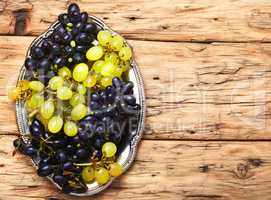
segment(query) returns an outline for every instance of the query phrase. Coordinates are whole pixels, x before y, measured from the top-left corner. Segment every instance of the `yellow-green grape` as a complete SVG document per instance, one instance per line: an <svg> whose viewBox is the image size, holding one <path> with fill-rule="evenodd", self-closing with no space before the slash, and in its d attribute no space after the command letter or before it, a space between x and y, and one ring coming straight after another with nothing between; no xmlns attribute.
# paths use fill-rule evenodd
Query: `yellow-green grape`
<svg viewBox="0 0 271 200"><path fill-rule="evenodd" d="M86 91L86 87L81 84L78 84L77 88L77 92L80 94L84 95L85 94L87 90Z"/></svg>
<svg viewBox="0 0 271 200"><path fill-rule="evenodd" d="M77 82L81 82L83 81L87 78L88 74L88 65L84 63L80 63L78 64L77 64L73 70L73 76L74 80L79 81Z"/></svg>
<svg viewBox="0 0 271 200"><path fill-rule="evenodd" d="M117 67L115 71L113 72L112 76L115 77L119 77L120 78L122 74L123 70L121 69L123 68Z"/></svg>
<svg viewBox="0 0 271 200"><path fill-rule="evenodd" d="M92 69L97 73L100 73L103 65L105 62L102 60L98 60L92 65Z"/></svg>
<svg viewBox="0 0 271 200"><path fill-rule="evenodd" d="M103 31L99 31L99 33L97 35L98 43L99 41L100 45L104 46L108 46L110 43L112 37L110 32L106 30L101 30Z"/></svg>
<svg viewBox="0 0 271 200"><path fill-rule="evenodd" d="M71 112L71 116L72 120L76 121L80 120L86 116L87 114L88 109L87 106L86 106L83 104L79 104L77 105L73 108Z"/></svg>
<svg viewBox="0 0 271 200"><path fill-rule="evenodd" d="M122 47L119 52L119 56L121 60L126 61L130 59L132 55L132 53L131 48L127 47Z"/></svg>
<svg viewBox="0 0 271 200"><path fill-rule="evenodd" d="M44 84L42 82L38 81L31 81L29 84L29 88L34 91L37 92L41 92L44 88Z"/></svg>
<svg viewBox="0 0 271 200"><path fill-rule="evenodd" d="M109 174L114 177L120 176L122 174L123 170L122 166L118 163L112 163L114 164L110 164Z"/></svg>
<svg viewBox="0 0 271 200"><path fill-rule="evenodd" d="M49 86L52 90L56 90L61 87L62 87L64 83L64 79L62 77L58 76L55 76L51 78L49 82Z"/></svg>
<svg viewBox="0 0 271 200"><path fill-rule="evenodd" d="M107 170L104 168L100 168L96 170L95 173L95 179L98 184L101 185L105 184L109 181L110 177L108 170Z"/></svg>
<svg viewBox="0 0 271 200"><path fill-rule="evenodd" d="M44 97L38 93L34 93L36 94L33 94L29 101L28 106L30 109L35 109L40 107L44 102Z"/></svg>
<svg viewBox="0 0 271 200"><path fill-rule="evenodd" d="M29 89L29 83L31 83L27 80L20 80L18 83L17 87L21 90L24 91L28 89Z"/></svg>
<svg viewBox="0 0 271 200"><path fill-rule="evenodd" d="M70 78L72 76L71 73L70 69L67 67L62 67L62 68L58 70L58 75L64 78Z"/></svg>
<svg viewBox="0 0 271 200"><path fill-rule="evenodd" d="M105 88L108 86L112 85L112 77L103 77L100 81L101 86Z"/></svg>
<svg viewBox="0 0 271 200"><path fill-rule="evenodd" d="M91 47L90 50L89 48L86 54L86 56L89 61L95 61L99 59L103 56L104 52L103 48L100 46L93 46L95 47Z"/></svg>
<svg viewBox="0 0 271 200"><path fill-rule="evenodd" d="M119 59L117 54L114 52L108 52L110 53L106 53L104 57L105 62L110 61L108 62L112 62L112 63L117 65L119 63Z"/></svg>
<svg viewBox="0 0 271 200"><path fill-rule="evenodd" d="M116 67L113 63L108 61L109 62L105 62L102 67L101 74L104 76L111 76L116 69Z"/></svg>
<svg viewBox="0 0 271 200"><path fill-rule="evenodd" d="M94 74L90 75L89 75L85 81L83 83L84 86L90 88L92 88L94 85L95 87L95 85L97 81L96 75Z"/></svg>
<svg viewBox="0 0 271 200"><path fill-rule="evenodd" d="M84 167L81 174L82 178L85 183L89 183L93 181L95 178L95 172L93 167Z"/></svg>
<svg viewBox="0 0 271 200"><path fill-rule="evenodd" d="M40 108L40 114L42 118L47 119L51 118L54 113L55 109L54 102L50 99L48 100L46 100Z"/></svg>
<svg viewBox="0 0 271 200"><path fill-rule="evenodd" d="M111 142L106 142L102 147L102 152L105 157L112 157L116 154L117 150L117 148L115 144Z"/></svg>
<svg viewBox="0 0 271 200"><path fill-rule="evenodd" d="M86 100L85 102L85 97L84 95L79 93L75 93L72 97L69 102L73 107L79 104L85 104Z"/></svg>
<svg viewBox="0 0 271 200"><path fill-rule="evenodd" d="M110 48L115 51L119 51L122 47L124 42L124 39L119 35L115 35L115 37L114 35L110 41Z"/></svg>
<svg viewBox="0 0 271 200"><path fill-rule="evenodd" d="M77 134L78 130L78 128L76 124L77 123L75 123L71 121L67 121L66 123L65 121L64 128L64 132L67 136L72 137L73 137Z"/></svg>
<svg viewBox="0 0 271 200"><path fill-rule="evenodd" d="M57 97L62 100L67 100L71 98L73 93L72 94L72 90L68 87L64 86L57 89Z"/></svg>
<svg viewBox="0 0 271 200"><path fill-rule="evenodd" d="M52 133L58 133L61 129L63 125L63 119L59 116L54 116L49 120L48 125L48 130Z"/></svg>

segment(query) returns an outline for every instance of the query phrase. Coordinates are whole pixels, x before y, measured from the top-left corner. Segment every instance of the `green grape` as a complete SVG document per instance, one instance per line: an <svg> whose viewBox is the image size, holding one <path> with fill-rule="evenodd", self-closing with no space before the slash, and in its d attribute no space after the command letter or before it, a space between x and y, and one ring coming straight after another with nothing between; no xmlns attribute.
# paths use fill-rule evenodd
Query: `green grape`
<svg viewBox="0 0 271 200"><path fill-rule="evenodd" d="M115 144L111 142L106 142L102 147L102 151L104 156L107 157L112 157L116 154L117 150L117 148Z"/></svg>
<svg viewBox="0 0 271 200"><path fill-rule="evenodd" d="M95 46L93 47L92 47L87 51L86 56L89 61L95 61L99 59L103 56L104 52L103 48L100 46Z"/></svg>
<svg viewBox="0 0 271 200"><path fill-rule="evenodd" d="M93 181L95 178L95 172L93 167L84 167L81 174L82 178L85 183L89 183Z"/></svg>
<svg viewBox="0 0 271 200"><path fill-rule="evenodd" d="M71 98L72 96L72 90L69 88L65 86L58 88L57 91L57 97L62 100L67 100Z"/></svg>
<svg viewBox="0 0 271 200"><path fill-rule="evenodd" d="M112 63L117 65L119 63L119 59L117 54L114 52L108 52L110 53L106 53L104 57L105 62L110 61L108 62L112 62Z"/></svg>
<svg viewBox="0 0 271 200"><path fill-rule="evenodd" d="M121 60L126 61L130 59L132 55L132 53L131 48L127 47L122 47L119 52L119 56Z"/></svg>
<svg viewBox="0 0 271 200"><path fill-rule="evenodd" d="M49 86L52 90L56 90L61 87L62 87L64 83L64 79L62 77L58 76L55 76L51 78L49 82Z"/></svg>
<svg viewBox="0 0 271 200"><path fill-rule="evenodd" d="M109 181L110 177L108 170L107 170L104 168L98 168L100 169L96 169L95 174L95 179L98 184L101 185L105 184Z"/></svg>
<svg viewBox="0 0 271 200"><path fill-rule="evenodd" d="M86 92L86 87L81 84L78 84L77 88L77 92L80 94L84 95Z"/></svg>
<svg viewBox="0 0 271 200"><path fill-rule="evenodd" d="M44 84L42 82L38 81L31 81L29 84L29 88L34 91L37 92L41 92L44 88Z"/></svg>
<svg viewBox="0 0 271 200"><path fill-rule="evenodd" d="M46 101L45 101L41 107L40 108L40 115L43 117L41 118L47 119L51 118L54 113L55 109L54 102L50 99Z"/></svg>
<svg viewBox="0 0 271 200"><path fill-rule="evenodd" d="M122 174L123 170L122 166L118 163L112 163L114 164L110 164L109 174L114 177L120 176Z"/></svg>
<svg viewBox="0 0 271 200"><path fill-rule="evenodd" d="M70 78L72 76L71 73L70 69L67 67L62 67L62 68L58 70L58 75L64 78Z"/></svg>
<svg viewBox="0 0 271 200"><path fill-rule="evenodd" d="M103 77L100 81L101 86L105 88L108 86L112 85L112 77Z"/></svg>
<svg viewBox="0 0 271 200"><path fill-rule="evenodd" d="M73 137L77 134L78 130L78 128L76 124L77 123L75 123L71 121L67 121L66 123L65 121L64 128L64 132L67 136L72 137Z"/></svg>
<svg viewBox="0 0 271 200"><path fill-rule="evenodd" d="M124 42L124 39L119 35L115 35L115 37L114 35L110 41L110 48L115 51L119 51L122 47Z"/></svg>
<svg viewBox="0 0 271 200"><path fill-rule="evenodd" d="M88 110L87 106L86 106L83 104L79 104L77 105L73 108L71 112L71 116L72 120L77 121L83 118L87 115Z"/></svg>
<svg viewBox="0 0 271 200"><path fill-rule="evenodd" d="M116 69L116 66L111 62L105 62L102 67L101 74L104 76L111 76Z"/></svg>
<svg viewBox="0 0 271 200"><path fill-rule="evenodd" d="M113 72L112 76L115 77L119 77L120 78L122 74L123 70L121 69L123 68L117 67L115 71Z"/></svg>
<svg viewBox="0 0 271 200"><path fill-rule="evenodd" d="M87 78L88 74L88 65L84 63L80 63L78 64L77 64L73 70L73 76L74 80L79 81L77 82L81 82L83 81Z"/></svg>
<svg viewBox="0 0 271 200"><path fill-rule="evenodd" d="M83 94L75 93L72 97L69 102L73 107L79 104L84 104L85 102L85 96Z"/></svg>
<svg viewBox="0 0 271 200"><path fill-rule="evenodd" d="M99 31L99 33L97 35L98 43L99 41L100 45L104 46L108 46L110 43L112 37L110 32L106 30L101 30L103 31Z"/></svg>
<svg viewBox="0 0 271 200"><path fill-rule="evenodd" d="M42 96L38 93L34 93L30 99L28 103L28 108L33 109L39 108L44 102L44 97Z"/></svg>
<svg viewBox="0 0 271 200"><path fill-rule="evenodd" d="M83 83L84 86L90 88L94 86L95 86L95 85L97 81L96 75L94 73L93 75L89 75L85 81Z"/></svg>
<svg viewBox="0 0 271 200"><path fill-rule="evenodd" d="M103 65L105 62L102 60L98 60L92 65L92 69L97 73L100 73Z"/></svg>
<svg viewBox="0 0 271 200"><path fill-rule="evenodd" d="M52 133L58 133L61 129L63 125L63 119L59 116L54 116L49 120L48 125L48 130Z"/></svg>

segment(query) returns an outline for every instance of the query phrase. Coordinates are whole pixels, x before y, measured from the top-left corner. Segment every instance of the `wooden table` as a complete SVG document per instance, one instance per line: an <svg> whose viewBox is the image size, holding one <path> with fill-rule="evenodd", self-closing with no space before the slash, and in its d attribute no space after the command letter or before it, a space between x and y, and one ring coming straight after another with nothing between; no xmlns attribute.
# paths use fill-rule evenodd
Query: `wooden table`
<svg viewBox="0 0 271 200"><path fill-rule="evenodd" d="M29 159L21 155L11 156L13 148L12 142L18 133L14 113L14 105L8 102L6 95L6 88L14 83L25 56L27 48L35 36L43 32L66 8L70 1L58 0L0 0L0 137L0 200L59 200L86 199L158 200L271 200L271 194L271 74L271 0L203 0L199 1L189 0L139 0L135 1L123 0L84 0L78 2L84 10L102 19L111 27L125 36L134 48L135 56L144 78L148 109L146 123L146 128L135 163L129 171L115 182L108 190L96 196L87 198L77 198L63 194L56 189L45 179L38 177L31 165Z"/></svg>

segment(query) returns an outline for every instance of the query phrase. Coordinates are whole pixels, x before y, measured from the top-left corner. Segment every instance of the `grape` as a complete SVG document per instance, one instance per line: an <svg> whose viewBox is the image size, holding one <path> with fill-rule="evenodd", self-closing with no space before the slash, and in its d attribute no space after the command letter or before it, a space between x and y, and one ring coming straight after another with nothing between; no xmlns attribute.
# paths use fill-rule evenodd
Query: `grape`
<svg viewBox="0 0 271 200"><path fill-rule="evenodd" d="M52 133L58 133L61 129L63 125L63 119L59 116L54 116L49 120L48 125L48 130Z"/></svg>
<svg viewBox="0 0 271 200"><path fill-rule="evenodd" d="M69 88L65 86L58 88L57 91L57 97L62 100L67 100L71 98L72 96L72 90Z"/></svg>
<svg viewBox="0 0 271 200"><path fill-rule="evenodd" d="M51 64L51 62L46 58L42 58L38 64L38 66L41 70L42 69L48 70L50 68Z"/></svg>
<svg viewBox="0 0 271 200"><path fill-rule="evenodd" d="M94 167L86 167L84 168L83 169L83 170L81 174L82 176L82 178L85 183L89 183L93 181L95 178L95 172L93 168Z"/></svg>
<svg viewBox="0 0 271 200"><path fill-rule="evenodd" d="M123 72L128 71L130 67L130 63L129 62L125 62L121 64L120 67L121 68Z"/></svg>
<svg viewBox="0 0 271 200"><path fill-rule="evenodd" d="M35 109L40 107L44 102L44 97L39 94L40 93L36 93L32 95L32 96L28 102L28 107L31 109Z"/></svg>
<svg viewBox="0 0 271 200"><path fill-rule="evenodd" d="M108 182L110 178L108 170L107 170L104 168L99 168L101 169L97 169L95 172L95 179L98 184L102 185Z"/></svg>
<svg viewBox="0 0 271 200"><path fill-rule="evenodd" d="M23 91L27 91L25 90L29 89L29 83L31 83L27 80L21 80L18 82L18 87Z"/></svg>
<svg viewBox="0 0 271 200"><path fill-rule="evenodd" d="M36 61L32 58L28 58L25 60L25 64L24 64L27 70L35 70L37 66L36 65Z"/></svg>
<svg viewBox="0 0 271 200"><path fill-rule="evenodd" d="M78 130L76 123L75 123L71 121L67 121L66 123L65 121L64 128L64 132L67 136L72 137L73 137L77 134Z"/></svg>
<svg viewBox="0 0 271 200"><path fill-rule="evenodd" d="M117 148L115 144L111 142L107 142L103 145L102 149L103 155L106 157L112 157L116 154L117 150Z"/></svg>
<svg viewBox="0 0 271 200"><path fill-rule="evenodd" d="M105 89L108 85L109 87L112 83L112 77L103 77L100 81L101 87L102 85Z"/></svg>
<svg viewBox="0 0 271 200"><path fill-rule="evenodd" d="M79 104L77 105L72 109L71 114L71 118L76 121L77 121L85 117L87 114L88 109L87 108L84 104Z"/></svg>
<svg viewBox="0 0 271 200"><path fill-rule="evenodd" d="M89 75L85 81L83 83L84 86L90 88L94 86L95 86L97 79L95 74L91 75Z"/></svg>
<svg viewBox="0 0 271 200"><path fill-rule="evenodd" d="M132 52L130 48L128 47L122 47L119 52L119 56L121 60L126 61L130 59L132 55Z"/></svg>
<svg viewBox="0 0 271 200"><path fill-rule="evenodd" d="M112 37L110 32L106 30L102 30L104 31L99 31L98 35L97 33L97 38L99 42L102 46L108 46Z"/></svg>
<svg viewBox="0 0 271 200"><path fill-rule="evenodd" d="M74 63L83 63L85 60L85 55L79 52L77 52L73 55L73 59Z"/></svg>
<svg viewBox="0 0 271 200"><path fill-rule="evenodd" d="M95 47L91 47L90 50L89 48L86 54L87 59L90 61L94 61L99 59L103 56L104 52L103 48L100 46L93 46Z"/></svg>
<svg viewBox="0 0 271 200"><path fill-rule="evenodd" d="M40 92L44 89L44 87L43 83L42 83L39 81L31 81L29 84L29 88L33 90L33 91Z"/></svg>
<svg viewBox="0 0 271 200"><path fill-rule="evenodd" d="M49 82L49 86L52 90L56 90L61 87L62 87L64 83L64 79L62 77L58 76L55 76L51 78Z"/></svg>
<svg viewBox="0 0 271 200"><path fill-rule="evenodd" d="M119 63L119 59L117 54L114 52L109 52L111 53L106 53L104 57L104 60L107 61L112 62L112 63L117 65Z"/></svg>
<svg viewBox="0 0 271 200"><path fill-rule="evenodd" d="M92 69L97 73L100 73L103 65L105 62L102 60L98 60L92 65Z"/></svg>
<svg viewBox="0 0 271 200"><path fill-rule="evenodd" d="M84 63L79 63L81 64L77 64L74 69L73 72L73 76L74 80L79 81L77 82L81 82L83 81L87 78L88 74L88 65Z"/></svg>
<svg viewBox="0 0 271 200"><path fill-rule="evenodd" d="M70 46L74 48L76 46L76 42L73 40L70 42Z"/></svg>
<svg viewBox="0 0 271 200"><path fill-rule="evenodd" d="M71 77L71 73L70 69L66 67L62 67L62 68L58 70L58 75L64 78L70 78Z"/></svg>
<svg viewBox="0 0 271 200"><path fill-rule="evenodd" d="M112 74L113 77L119 77L120 78L122 74L123 70L119 67L116 68L116 69Z"/></svg>
<svg viewBox="0 0 271 200"><path fill-rule="evenodd" d="M69 102L73 107L79 104L84 104L85 102L85 98L83 94L75 93L72 97Z"/></svg>
<svg viewBox="0 0 271 200"><path fill-rule="evenodd" d="M81 84L78 84L77 88L77 92L80 94L84 95L86 92L86 87Z"/></svg>
<svg viewBox="0 0 271 200"><path fill-rule="evenodd" d="M15 87L16 88L9 89L8 92L8 98L13 101L14 101L20 97L21 90L19 88Z"/></svg>
<svg viewBox="0 0 271 200"><path fill-rule="evenodd" d="M54 112L55 108L53 101L49 99L50 100L45 101L41 107L40 108L40 112L41 116L45 119L47 119L51 118Z"/></svg>
<svg viewBox="0 0 271 200"><path fill-rule="evenodd" d="M114 35L110 41L110 48L115 51L119 51L122 47L124 42L124 39L119 35L115 35L115 37Z"/></svg>
<svg viewBox="0 0 271 200"><path fill-rule="evenodd" d="M116 69L116 66L111 62L105 62L102 67L101 72L102 75L105 76L111 76Z"/></svg>
<svg viewBox="0 0 271 200"><path fill-rule="evenodd" d="M109 174L114 177L120 176L123 171L123 170L122 166L118 163L114 163L110 165L110 167Z"/></svg>

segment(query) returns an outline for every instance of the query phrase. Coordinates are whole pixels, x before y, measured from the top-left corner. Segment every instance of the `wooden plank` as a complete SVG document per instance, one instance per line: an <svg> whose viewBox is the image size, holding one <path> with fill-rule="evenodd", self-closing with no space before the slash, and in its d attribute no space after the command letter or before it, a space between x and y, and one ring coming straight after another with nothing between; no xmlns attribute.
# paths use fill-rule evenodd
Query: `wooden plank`
<svg viewBox="0 0 271 200"><path fill-rule="evenodd" d="M130 41L135 51L135 55L144 79L148 106L146 130L144 137L148 139L178 139L237 140L260 140L271 139L270 106L270 98L271 90L270 81L271 44L243 44L223 43L201 44L181 43L134 41ZM0 95L5 95L9 85L14 85L20 68L23 62L25 52L33 37L2 37L0 39ZM12 104L8 106L7 97L2 96L0 106L2 111L8 115L0 115L0 134L17 131Z"/></svg>
<svg viewBox="0 0 271 200"><path fill-rule="evenodd" d="M128 0L102 1L104 0L86 0L84 1L75 1L86 11L104 20L110 26L123 34L130 39L157 40L180 41L271 41L270 31L271 25L270 15L271 11L271 2L268 0L256 0L258 1L244 0L240 1L226 0L219 4L216 0L204 0L200 1L182 0L161 0L157 1L141 0L134 3ZM16 0L0 1L0 34L32 35L36 35L46 30L51 23L57 19L57 16L65 11L68 3L64 0L57 1L53 0L39 1L41 0Z"/></svg>
<svg viewBox="0 0 271 200"><path fill-rule="evenodd" d="M270 200L271 174L271 147L269 142L192 142L170 141L158 141L144 140L140 146L137 158L135 163L131 169L113 184L111 188L99 195L99 200L112 199L143 199L154 200L159 199L184 200ZM60 200L70 200L75 198L62 194L57 190L46 180L37 176L28 158L19 154L14 157L11 157L13 136L1 136L0 141L0 199L21 200L47 200L51 197L55 197ZM79 198L82 200L98 198L89 198Z"/></svg>

